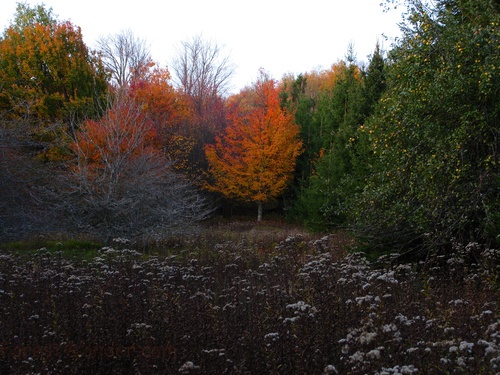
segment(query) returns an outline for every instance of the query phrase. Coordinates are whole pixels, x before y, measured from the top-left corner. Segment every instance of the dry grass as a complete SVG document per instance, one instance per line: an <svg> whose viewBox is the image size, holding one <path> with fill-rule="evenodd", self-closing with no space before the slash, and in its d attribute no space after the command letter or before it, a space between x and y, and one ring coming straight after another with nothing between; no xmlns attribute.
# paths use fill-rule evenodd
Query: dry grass
<svg viewBox="0 0 500 375"><path fill-rule="evenodd" d="M394 264L393 257L384 257L375 264L345 250L354 243L346 233L324 236L312 235L294 227L269 222L257 225L240 221L227 224L213 223L194 237L171 240L169 246L146 255L129 249L127 242L117 241L114 247L103 248L90 260L40 249L28 257L4 252L0 260L0 374L116 374L120 373L153 374L322 374L493 374L500 371L500 324L498 283L500 252L473 244L462 246L457 243L455 257L418 264Z"/></svg>

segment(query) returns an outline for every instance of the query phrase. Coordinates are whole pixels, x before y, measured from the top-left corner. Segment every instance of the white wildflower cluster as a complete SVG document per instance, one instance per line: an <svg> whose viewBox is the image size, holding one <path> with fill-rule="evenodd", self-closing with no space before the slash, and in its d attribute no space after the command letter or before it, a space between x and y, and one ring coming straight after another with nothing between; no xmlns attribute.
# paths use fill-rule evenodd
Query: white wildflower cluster
<svg viewBox="0 0 500 375"><path fill-rule="evenodd" d="M113 238L113 240L112 241L117 244L123 245L127 245L130 244L130 240L125 238L119 237L117 238Z"/></svg>
<svg viewBox="0 0 500 375"><path fill-rule="evenodd" d="M319 252L323 252L328 251L328 250L330 246L330 237L332 236L323 236L322 238L312 241L309 244L311 247L315 249Z"/></svg>
<svg viewBox="0 0 500 375"><path fill-rule="evenodd" d="M310 260L302 266L298 275L309 281L316 279L323 279L328 273L331 267L332 259L332 255L329 253L323 253Z"/></svg>
<svg viewBox="0 0 500 375"><path fill-rule="evenodd" d="M301 234L295 234L297 235L292 235L288 236L285 240L280 242L279 244L275 246L275 250L284 253L296 253L298 248L299 248L298 244L302 241L303 237Z"/></svg>
<svg viewBox="0 0 500 375"><path fill-rule="evenodd" d="M202 351L203 353L211 356L220 357L224 357L226 354L226 352L224 348L220 348L220 349L215 348L213 349L205 349Z"/></svg>
<svg viewBox="0 0 500 375"><path fill-rule="evenodd" d="M273 333L269 333L264 336L264 339L269 340L276 341L279 337L279 333L275 332L271 332Z"/></svg>
<svg viewBox="0 0 500 375"><path fill-rule="evenodd" d="M137 334L139 335L146 334L146 332L152 329L152 326L148 324L144 323L134 323L132 324L131 324L129 329L127 329L127 336L129 336L133 334Z"/></svg>
<svg viewBox="0 0 500 375"><path fill-rule="evenodd" d="M385 269L370 269L361 262L353 267L348 267L344 264L335 283L340 293L347 288L357 294L351 294L344 301L347 311L357 316L360 324L349 329L346 337L338 341L343 355L343 360L349 362L349 368L361 373L368 372L380 361L387 357L389 345L392 354L396 351L406 355L399 357L414 364L383 367L378 374L410 374L419 372L419 367L426 364L424 358L437 358L443 371L450 371L454 368L468 369L478 358L478 343L471 340L444 340L440 341L408 340L416 333L425 333L430 337L440 335L444 337L458 337L462 331L460 325L449 323L446 312L429 320L423 313L411 315L408 312L424 311L420 308L421 300L408 300L406 313L395 311L387 314L393 308L389 305L401 298L407 298L405 288L412 290L420 283L416 269L409 265L390 266ZM480 341L484 352L489 358L489 366L494 370L500 369L500 356L496 337L493 339ZM461 272L468 272L464 262L465 254L478 251L477 243L463 247L463 252L456 256L442 259L454 270L458 266L464 267ZM452 311L471 310L469 299L460 296L443 302L443 307L447 304ZM428 277L430 288L434 285L441 287L442 266L437 265L429 268ZM470 319L480 321L484 320L489 321L498 314L495 305L484 309L476 315L471 315ZM490 325L486 336L494 337L497 327ZM478 279L464 278L463 281L477 283ZM389 257L385 257L383 264L390 264ZM428 292L424 290L423 295Z"/></svg>
<svg viewBox="0 0 500 375"><path fill-rule="evenodd" d="M485 356L489 359L492 368L496 371L500 371L500 320L497 321L489 325L486 332L486 336L488 337L488 340L479 340L478 345L484 347Z"/></svg>
<svg viewBox="0 0 500 375"><path fill-rule="evenodd" d="M464 299L454 299L456 300L452 300L447 303L450 305L457 306L461 305L468 304L468 302L463 300Z"/></svg>
<svg viewBox="0 0 500 375"><path fill-rule="evenodd" d="M272 345L270 344L276 342L279 340L280 336L278 332L273 332L266 334L264 337L265 342L268 344L265 344L269 347Z"/></svg>
<svg viewBox="0 0 500 375"><path fill-rule="evenodd" d="M316 308L308 304L303 301L299 301L292 304L288 304L286 307L287 310L292 310L295 316L286 318L282 321L285 323L290 322L288 323L293 323L301 317L306 317L313 318L318 311Z"/></svg>
<svg viewBox="0 0 500 375"><path fill-rule="evenodd" d="M307 242L297 236L290 236L267 254L254 254L257 247L239 239L236 252L230 243L218 241L216 245L207 245L207 251L192 250L173 255L159 254L155 255L141 254L131 249L102 248L93 259L74 260L56 256L42 248L31 258L0 255L0 314L7 316L4 341L22 345L31 342L74 348L61 364L49 369L56 373L64 372L62 368L93 360L82 355L77 341L88 334L95 335L84 342L111 343L119 347L109 355L109 359L130 363L129 373L269 373L281 369L290 373L357 374L385 374L465 373L478 369L484 373L500 373L500 320L495 259L500 259L497 250L483 250L476 244L458 246L460 255L439 257L434 263L397 264L397 255L391 254L374 263L355 253L341 258L333 252L330 236ZM38 373L50 365L43 363L35 371L36 356L28 353L14 365L26 365L22 373ZM488 270L479 270L460 260L481 251L477 268L488 260ZM131 361L123 361L123 354L132 356ZM79 357L81 362L68 362ZM128 245L117 241L114 245Z"/></svg>
<svg viewBox="0 0 500 375"><path fill-rule="evenodd" d="M335 366L330 364L326 366L323 372L324 375L337 375L338 373L338 372Z"/></svg>
<svg viewBox="0 0 500 375"><path fill-rule="evenodd" d="M196 370L200 368L200 367L196 365L191 361L187 361L179 368L178 372L182 374L188 374L194 370Z"/></svg>
<svg viewBox="0 0 500 375"><path fill-rule="evenodd" d="M400 366L398 365L391 368L383 368L380 372L376 372L375 375L406 375L415 374L419 372L417 368L412 365L406 365Z"/></svg>
<svg viewBox="0 0 500 375"><path fill-rule="evenodd" d="M288 309L295 310L296 312L297 313L304 312L308 311L312 309L315 311L317 310L308 304L303 301L297 301L299 302L293 304L289 304L285 307Z"/></svg>
<svg viewBox="0 0 500 375"><path fill-rule="evenodd" d="M393 270L391 271L385 272L378 276L377 275L377 280L380 281L382 281L391 284L397 284L399 283L397 279L395 279L394 274L395 276L395 271Z"/></svg>

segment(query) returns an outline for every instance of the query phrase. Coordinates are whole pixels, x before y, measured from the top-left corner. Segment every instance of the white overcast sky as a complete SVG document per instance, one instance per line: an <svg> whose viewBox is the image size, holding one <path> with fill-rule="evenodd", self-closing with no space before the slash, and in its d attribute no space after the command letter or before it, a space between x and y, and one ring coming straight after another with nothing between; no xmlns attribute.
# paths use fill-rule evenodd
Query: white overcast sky
<svg viewBox="0 0 500 375"><path fill-rule="evenodd" d="M181 41L188 40L198 34L221 45L237 67L232 82L234 92L255 81L260 68L264 68L273 78L280 79L286 73L297 74L328 67L345 57L349 43L353 44L358 60L366 63L378 40L384 49L389 49L394 38L400 34L398 24L401 19L401 9L384 13L380 4L383 0L261 0L244 1L230 0L143 0L136 1L121 0L27 0L31 6L43 3L47 8L51 7L60 20L69 20L74 24L81 27L85 43L92 49L98 36L115 34L124 29L131 29L136 36L147 40L154 60L164 67L172 60ZM0 0L0 31L4 30L13 18L17 0ZM385 41L384 35L390 38Z"/></svg>

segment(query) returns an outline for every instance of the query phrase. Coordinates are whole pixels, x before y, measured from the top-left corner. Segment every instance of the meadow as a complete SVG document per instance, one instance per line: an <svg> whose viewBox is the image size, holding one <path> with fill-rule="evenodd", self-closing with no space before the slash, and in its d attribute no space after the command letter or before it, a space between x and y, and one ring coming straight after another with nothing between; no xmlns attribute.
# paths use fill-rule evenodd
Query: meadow
<svg viewBox="0 0 500 375"><path fill-rule="evenodd" d="M0 252L0 374L387 374L494 374L500 372L499 251L475 244L455 244L453 257L438 256L416 263L401 263L397 254L390 254L368 261L345 231L317 236L279 223L226 222L212 224L193 236L173 238L139 250L124 239L115 239L111 246L75 248L64 243L28 249L4 245Z"/></svg>

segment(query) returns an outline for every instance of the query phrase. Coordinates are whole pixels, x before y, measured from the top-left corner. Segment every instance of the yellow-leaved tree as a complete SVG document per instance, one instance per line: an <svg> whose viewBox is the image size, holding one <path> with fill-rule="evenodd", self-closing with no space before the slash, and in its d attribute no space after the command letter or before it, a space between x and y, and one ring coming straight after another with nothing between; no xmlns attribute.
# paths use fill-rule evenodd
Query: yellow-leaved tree
<svg viewBox="0 0 500 375"><path fill-rule="evenodd" d="M294 115L288 112L280 106L279 93L276 82L262 75L252 88L244 90L230 99L229 103L228 125L223 134L215 139L215 145L207 145L205 151L209 166L209 173L213 179L206 184L209 190L219 192L229 198L256 203L258 207L258 220L262 220L262 204L278 197L292 180L297 158L302 149L302 143L299 138L299 127L295 124Z"/></svg>

